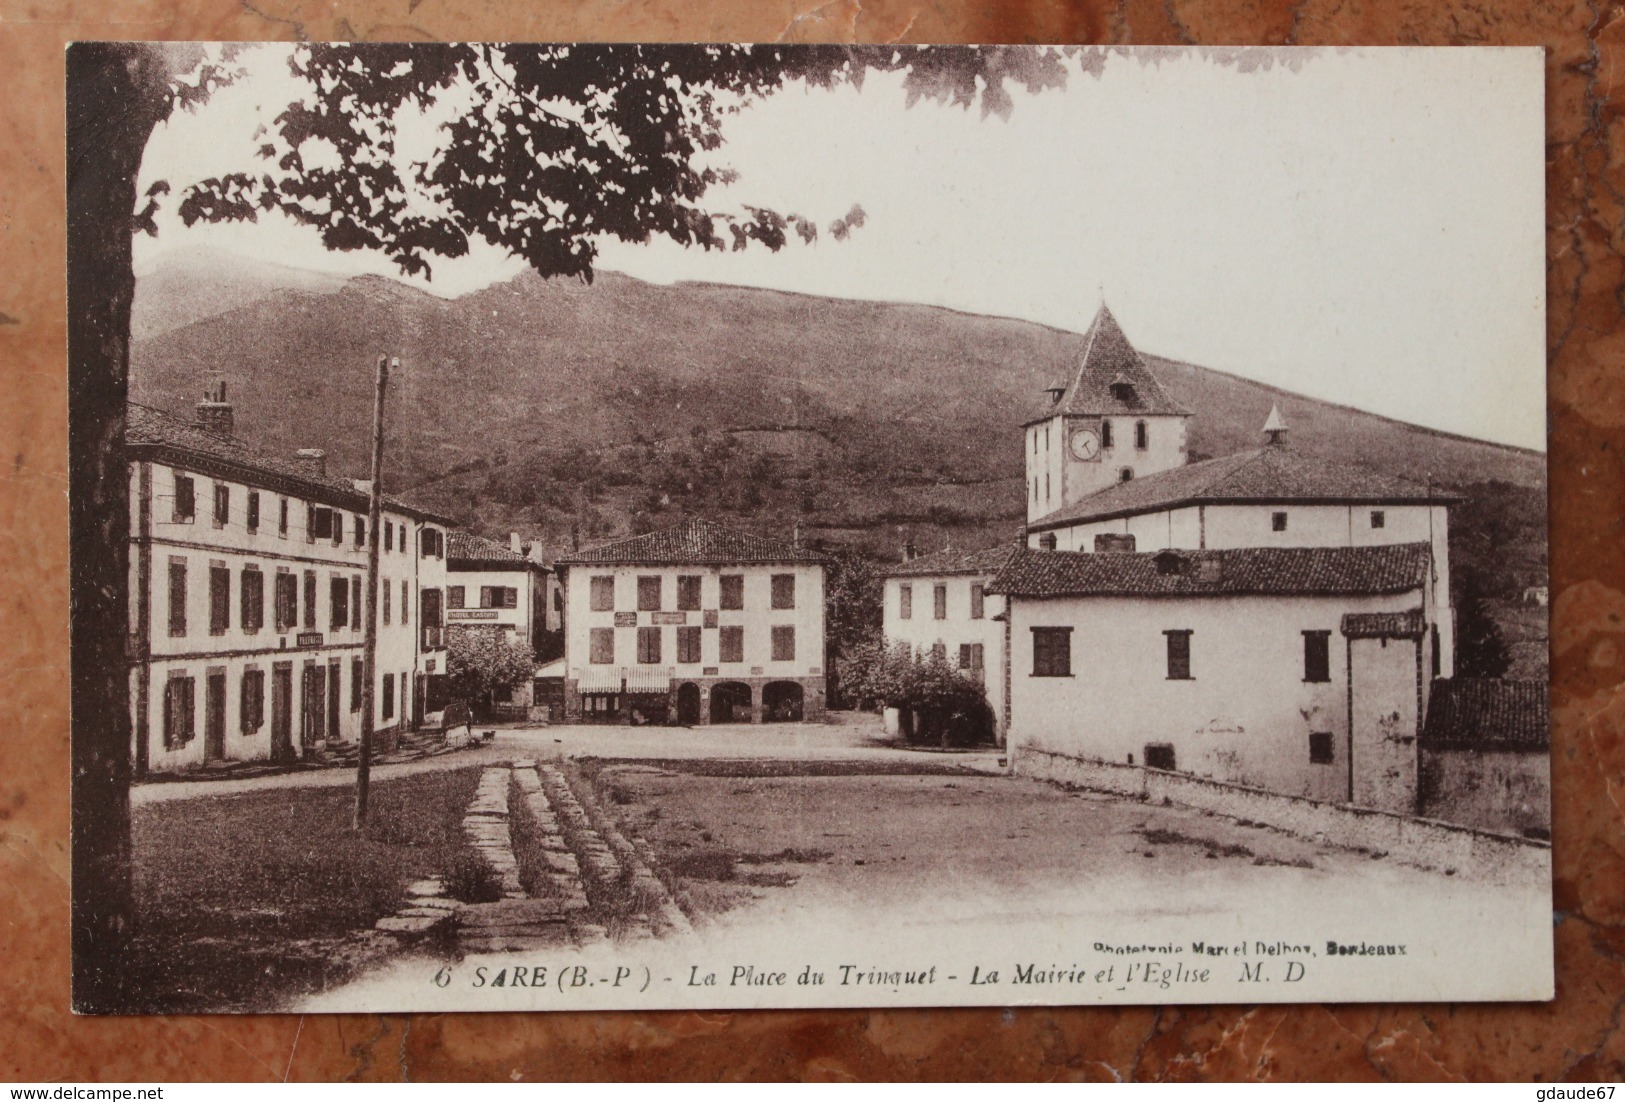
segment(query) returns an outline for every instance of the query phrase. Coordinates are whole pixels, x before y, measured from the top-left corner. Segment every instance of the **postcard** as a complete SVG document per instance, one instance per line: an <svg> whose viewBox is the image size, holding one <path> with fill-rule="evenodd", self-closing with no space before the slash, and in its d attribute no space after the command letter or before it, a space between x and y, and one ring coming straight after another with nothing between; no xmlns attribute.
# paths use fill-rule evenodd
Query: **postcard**
<svg viewBox="0 0 1625 1102"><path fill-rule="evenodd" d="M105 42L68 49L74 999L81 1013L554 1010L1550 999L1553 995L1545 411L1543 62L1540 50Z"/></svg>

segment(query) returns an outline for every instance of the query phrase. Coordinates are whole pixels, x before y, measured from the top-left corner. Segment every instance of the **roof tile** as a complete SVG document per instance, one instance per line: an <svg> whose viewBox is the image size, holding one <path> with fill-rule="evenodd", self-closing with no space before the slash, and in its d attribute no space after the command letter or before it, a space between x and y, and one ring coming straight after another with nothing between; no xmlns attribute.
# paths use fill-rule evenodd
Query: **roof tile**
<svg viewBox="0 0 1625 1102"><path fill-rule="evenodd" d="M1214 595L1366 595L1404 593L1424 585L1429 567L1429 545L1418 543L1364 547L1258 548L1164 551L1153 553L1098 553L1024 550L1015 555L988 587L988 592L1026 598L1086 596L1176 597Z"/></svg>
<svg viewBox="0 0 1625 1102"><path fill-rule="evenodd" d="M673 528L609 542L598 547L562 556L556 561L560 565L585 564L724 564L751 562L790 563L794 562L819 563L826 561L822 555L795 546L791 543L732 531L706 520L695 518Z"/></svg>
<svg viewBox="0 0 1625 1102"><path fill-rule="evenodd" d="M1548 691L1546 682L1461 678L1435 680L1421 737L1423 744L1465 747L1542 750L1550 746Z"/></svg>

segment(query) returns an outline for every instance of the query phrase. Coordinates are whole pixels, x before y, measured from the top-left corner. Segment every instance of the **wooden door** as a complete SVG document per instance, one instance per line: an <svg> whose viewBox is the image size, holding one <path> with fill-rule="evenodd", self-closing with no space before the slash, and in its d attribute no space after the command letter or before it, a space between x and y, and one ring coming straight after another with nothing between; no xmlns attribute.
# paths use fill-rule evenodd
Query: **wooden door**
<svg viewBox="0 0 1625 1102"><path fill-rule="evenodd" d="M278 662L273 665L272 688L272 752L274 760L283 761L291 759L294 754L291 723L292 713L292 664L288 662Z"/></svg>
<svg viewBox="0 0 1625 1102"><path fill-rule="evenodd" d="M340 710L342 697L341 688L341 659L330 659L328 666L327 689L326 695L327 715L326 735L329 740L338 740L340 736Z"/></svg>
<svg viewBox="0 0 1625 1102"><path fill-rule="evenodd" d="M223 760L225 756L226 675L224 669L212 669L207 673L206 682L205 734L204 755L206 762Z"/></svg>
<svg viewBox="0 0 1625 1102"><path fill-rule="evenodd" d="M302 706L301 751L307 757L314 753L318 743L324 736L325 710L325 673L315 662L309 662L304 665L302 684Z"/></svg>

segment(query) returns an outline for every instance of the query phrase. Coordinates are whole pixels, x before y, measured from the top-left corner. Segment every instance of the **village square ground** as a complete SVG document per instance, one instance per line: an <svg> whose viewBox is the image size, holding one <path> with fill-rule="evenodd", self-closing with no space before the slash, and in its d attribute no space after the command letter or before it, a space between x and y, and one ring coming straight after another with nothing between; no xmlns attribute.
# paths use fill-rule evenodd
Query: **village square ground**
<svg viewBox="0 0 1625 1102"><path fill-rule="evenodd" d="M1148 937L1195 922L1212 937L1253 936L1298 940L1299 916L1344 915L1347 938L1372 941L1404 937L1404 925L1423 912L1465 929L1506 925L1510 905L1549 925L1548 887L1432 869L1231 818L1007 776L996 751L939 754L905 750L880 739L873 716L826 724L684 729L567 726L498 732L490 742L433 758L378 767L369 848L349 870L345 829L352 772L340 769L144 784L133 790L137 885L155 955L184 1009L341 1009L398 1000L397 986L445 946L403 943L371 930L375 920L401 905L408 881L435 873L482 773L525 759L549 763L639 846L694 920L694 936L719 944L781 944L789 932L814 928L864 939L878 929L906 944L929 946L970 927L1000 931L989 949L1006 956L1019 945L1042 948L1058 928L1136 930ZM660 941L660 932L636 923L611 930L618 949Z"/></svg>

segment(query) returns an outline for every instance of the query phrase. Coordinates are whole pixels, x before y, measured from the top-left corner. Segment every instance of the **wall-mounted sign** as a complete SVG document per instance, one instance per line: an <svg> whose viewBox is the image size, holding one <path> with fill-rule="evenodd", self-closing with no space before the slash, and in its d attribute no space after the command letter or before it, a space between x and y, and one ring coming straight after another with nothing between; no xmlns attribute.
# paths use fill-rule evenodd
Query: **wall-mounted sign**
<svg viewBox="0 0 1625 1102"><path fill-rule="evenodd" d="M680 611L672 611L670 612L652 612L651 617L651 623L655 625L683 625L687 624L686 612Z"/></svg>
<svg viewBox="0 0 1625 1102"><path fill-rule="evenodd" d="M437 666L437 659L430 658L425 661L425 672L432 674L436 672Z"/></svg>
<svg viewBox="0 0 1625 1102"><path fill-rule="evenodd" d="M703 626L707 628L716 628L718 625L718 614L717 610L706 610L703 614Z"/></svg>
<svg viewBox="0 0 1625 1102"><path fill-rule="evenodd" d="M316 648L323 645L323 632L299 632L296 638L296 646L300 648Z"/></svg>
<svg viewBox="0 0 1625 1102"><path fill-rule="evenodd" d="M703 667L702 676L717 676L719 672L719 667Z"/></svg>
<svg viewBox="0 0 1625 1102"><path fill-rule="evenodd" d="M614 622L616 627L632 627L637 625L637 616L635 612L617 612L614 616Z"/></svg>
<svg viewBox="0 0 1625 1102"><path fill-rule="evenodd" d="M451 610L446 613L448 620L495 620L499 616L495 610Z"/></svg>
<svg viewBox="0 0 1625 1102"><path fill-rule="evenodd" d="M763 667L757 666L753 666L751 669L751 675L763 675Z"/></svg>
<svg viewBox="0 0 1625 1102"><path fill-rule="evenodd" d="M818 666L814 666L809 669L809 674L816 676L822 674L822 668Z"/></svg>

